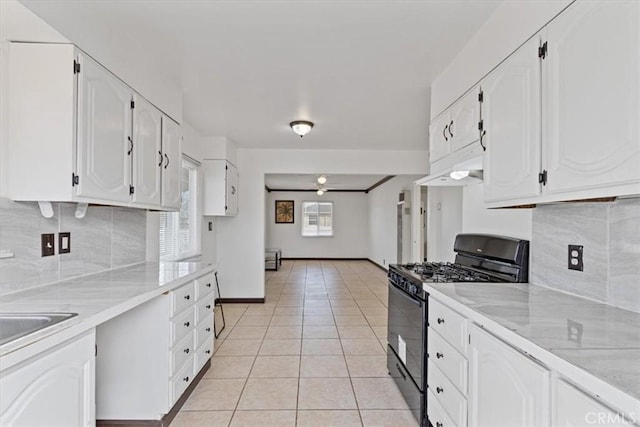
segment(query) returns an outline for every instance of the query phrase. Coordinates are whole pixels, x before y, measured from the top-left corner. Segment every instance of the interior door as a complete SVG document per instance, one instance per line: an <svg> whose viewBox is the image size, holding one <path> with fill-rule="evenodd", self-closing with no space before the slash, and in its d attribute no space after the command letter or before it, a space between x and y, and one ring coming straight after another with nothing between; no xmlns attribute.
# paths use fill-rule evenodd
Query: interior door
<svg viewBox="0 0 640 427"><path fill-rule="evenodd" d="M640 181L640 1L594 1L576 2L547 26L548 56L542 61L544 85L543 89L545 117L546 167L548 171L547 192L562 193L574 189L595 188Z"/></svg>
<svg viewBox="0 0 640 427"><path fill-rule="evenodd" d="M77 195L115 201L130 201L129 187L131 180L132 157L129 153L131 132L131 109L132 91L122 82L97 63L82 54L78 59L81 65L79 77L78 98L77 172L79 181L76 187Z"/></svg>
<svg viewBox="0 0 640 427"><path fill-rule="evenodd" d="M486 133L482 141L486 147L484 158L484 197L487 202L509 200L540 195L541 188L537 178L541 166L540 95L540 61L538 57L539 37L534 37L520 48L481 83L483 95L482 112L483 127Z"/></svg>
<svg viewBox="0 0 640 427"><path fill-rule="evenodd" d="M162 151L163 155L162 174L162 206L170 208L179 209L181 205L181 139L182 139L180 126L175 122L163 115L162 120Z"/></svg>
<svg viewBox="0 0 640 427"><path fill-rule="evenodd" d="M133 202L144 204L161 205L161 172L164 161L161 151L162 116L161 112L143 98L136 96L134 98L135 106L133 110L133 138L132 142L134 163L133 174L133 183L134 187Z"/></svg>

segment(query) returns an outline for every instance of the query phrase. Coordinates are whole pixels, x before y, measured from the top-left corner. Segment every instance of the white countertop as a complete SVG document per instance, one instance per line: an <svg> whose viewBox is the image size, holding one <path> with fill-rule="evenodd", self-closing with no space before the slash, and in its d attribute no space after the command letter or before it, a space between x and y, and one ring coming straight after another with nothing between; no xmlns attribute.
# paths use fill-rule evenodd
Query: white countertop
<svg viewBox="0 0 640 427"><path fill-rule="evenodd" d="M469 318L504 338L525 338L514 345L519 347L527 341L621 391L631 397L631 403L640 402L640 314L532 284L480 283L424 283L425 291L456 309ZM568 327L569 323L582 329L581 339L569 338ZM522 348L534 357L539 358L531 350L536 348Z"/></svg>
<svg viewBox="0 0 640 427"><path fill-rule="evenodd" d="M0 346L0 369L5 369L47 348L61 343L148 301L162 294L177 288L198 277L216 270L216 266L199 262L164 262L162 263L144 263L64 281L2 296L0 296L0 311L9 313L16 312L66 312L79 313L76 317Z"/></svg>

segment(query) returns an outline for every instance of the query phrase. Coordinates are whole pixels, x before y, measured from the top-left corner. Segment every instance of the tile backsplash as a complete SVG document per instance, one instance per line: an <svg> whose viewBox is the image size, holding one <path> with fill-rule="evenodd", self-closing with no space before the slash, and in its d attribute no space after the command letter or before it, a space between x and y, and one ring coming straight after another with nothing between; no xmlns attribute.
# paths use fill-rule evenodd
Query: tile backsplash
<svg viewBox="0 0 640 427"><path fill-rule="evenodd" d="M0 295L48 283L145 261L146 247L146 210L90 205L83 219L75 218L76 205L68 203L54 203L54 216L49 219L43 218L36 202L14 202L6 198L0 198L0 250L8 250L14 253L14 257L0 260ZM56 255L48 257L41 257L40 248L40 237L41 233L56 233ZM71 252L67 254L58 254L57 232L71 232Z"/></svg>
<svg viewBox="0 0 640 427"><path fill-rule="evenodd" d="M636 198L607 203L573 203L539 206L533 210L533 220L531 250L531 282L537 284L569 292L640 313L640 199ZM568 270L568 244L584 245L584 271Z"/></svg>

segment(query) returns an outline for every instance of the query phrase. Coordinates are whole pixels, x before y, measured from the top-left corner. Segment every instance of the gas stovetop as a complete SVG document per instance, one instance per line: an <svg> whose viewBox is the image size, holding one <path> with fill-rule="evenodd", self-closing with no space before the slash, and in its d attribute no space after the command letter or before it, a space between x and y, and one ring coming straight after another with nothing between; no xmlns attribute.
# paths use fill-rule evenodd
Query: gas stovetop
<svg viewBox="0 0 640 427"><path fill-rule="evenodd" d="M441 283L458 282L500 282L500 280L487 274L482 273L473 269L458 264L446 262L431 262L427 263L413 263L394 266L399 270L406 272L423 282Z"/></svg>

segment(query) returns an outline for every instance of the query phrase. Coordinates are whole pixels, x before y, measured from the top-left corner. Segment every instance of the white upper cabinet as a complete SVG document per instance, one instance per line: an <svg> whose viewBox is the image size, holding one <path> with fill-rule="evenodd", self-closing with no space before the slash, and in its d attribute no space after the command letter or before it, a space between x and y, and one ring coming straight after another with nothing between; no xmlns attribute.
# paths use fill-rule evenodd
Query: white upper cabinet
<svg viewBox="0 0 640 427"><path fill-rule="evenodd" d="M203 164L204 176L204 201L203 214L215 216L235 216L238 211L238 170L233 164L225 160L215 159L205 159Z"/></svg>
<svg viewBox="0 0 640 427"><path fill-rule="evenodd" d="M181 204L181 143L182 139L181 128L177 123L165 116L162 116L162 155L163 159L162 166L162 207L179 209Z"/></svg>
<svg viewBox="0 0 640 427"><path fill-rule="evenodd" d="M133 120L133 136L130 148L132 151L134 164L133 171L133 201L142 204L159 205L161 201L161 175L163 159L162 152L162 113L143 98L136 95L134 99Z"/></svg>
<svg viewBox="0 0 640 427"><path fill-rule="evenodd" d="M549 403L550 372L542 366L518 351L473 324L470 328L470 393L470 408L469 425L482 427L519 426L541 427L550 425Z"/></svg>
<svg viewBox="0 0 640 427"><path fill-rule="evenodd" d="M451 139L450 144L452 153L459 150L479 139L479 135L478 124L480 120L480 105L478 97L478 90L475 88L465 95L451 107L451 118L447 132L451 135Z"/></svg>
<svg viewBox="0 0 640 427"><path fill-rule="evenodd" d="M11 43L9 67L11 83L9 97L9 160L10 198L19 201L47 201L91 203L168 210L180 208L180 126L165 117L166 126L162 127L162 113L101 65L70 44Z"/></svg>
<svg viewBox="0 0 640 427"><path fill-rule="evenodd" d="M451 118L450 110L446 110L431 122L430 129L430 161L432 164L448 155L450 151L450 141L453 135L448 132L451 121L450 116Z"/></svg>
<svg viewBox="0 0 640 427"><path fill-rule="evenodd" d="M514 200L519 198L540 195L540 185L538 181L540 165L540 65L538 57L539 37L534 37L512 55L482 82L482 122L484 133L482 141L486 149L484 157L484 201Z"/></svg>
<svg viewBox="0 0 640 427"><path fill-rule="evenodd" d="M78 100L77 171L78 179L77 194L81 196L126 202L130 199L131 167L131 103L133 91L105 69L95 62L79 53L78 60L80 68L78 87Z"/></svg>
<svg viewBox="0 0 640 427"><path fill-rule="evenodd" d="M547 173L546 191L551 194L564 193L579 189L595 189L640 182L640 1L587 1L577 2L551 22L546 28L547 55L542 61L544 105L543 128L546 145L545 166Z"/></svg>
<svg viewBox="0 0 640 427"><path fill-rule="evenodd" d="M485 179L485 199L489 207L495 207L640 194L640 1L580 1L573 4L553 20L535 37L526 43L481 82L484 95L482 118L486 132Z"/></svg>

